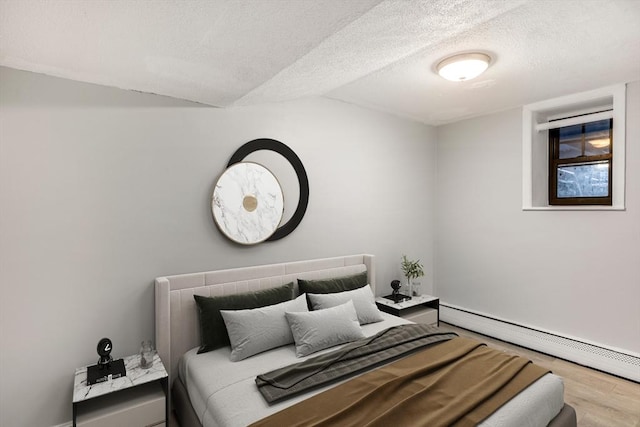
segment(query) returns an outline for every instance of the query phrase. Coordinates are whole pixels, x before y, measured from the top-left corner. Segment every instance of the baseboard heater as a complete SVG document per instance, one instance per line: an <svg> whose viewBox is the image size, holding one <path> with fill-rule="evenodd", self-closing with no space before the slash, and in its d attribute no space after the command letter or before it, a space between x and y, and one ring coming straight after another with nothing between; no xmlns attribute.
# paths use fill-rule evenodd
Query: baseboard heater
<svg viewBox="0 0 640 427"><path fill-rule="evenodd" d="M441 302L439 315L441 321L472 331L556 357L573 362L637 382L640 382L640 357L615 349L540 330L497 318L488 315Z"/></svg>

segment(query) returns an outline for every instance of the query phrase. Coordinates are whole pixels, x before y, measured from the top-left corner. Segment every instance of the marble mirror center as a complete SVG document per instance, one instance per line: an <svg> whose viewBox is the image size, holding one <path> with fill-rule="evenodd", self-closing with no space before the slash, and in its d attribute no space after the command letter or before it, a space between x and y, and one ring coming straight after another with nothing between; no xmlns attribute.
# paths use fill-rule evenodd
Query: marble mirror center
<svg viewBox="0 0 640 427"><path fill-rule="evenodd" d="M212 211L216 224L223 234L231 240L241 244L251 245L265 241L276 231L283 217L284 207L283 193L277 178L265 167L255 162L240 162L232 165L225 170L216 183L212 198Z"/></svg>

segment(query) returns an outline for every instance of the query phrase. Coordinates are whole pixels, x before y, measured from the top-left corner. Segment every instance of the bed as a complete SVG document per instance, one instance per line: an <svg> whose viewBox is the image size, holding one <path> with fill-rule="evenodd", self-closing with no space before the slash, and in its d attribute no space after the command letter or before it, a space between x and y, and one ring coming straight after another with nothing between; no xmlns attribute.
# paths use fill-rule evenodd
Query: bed
<svg viewBox="0 0 640 427"><path fill-rule="evenodd" d="M171 386L170 402L181 426L223 427L248 425L270 416L287 407L315 399L325 391L347 383L341 379L330 385L325 385L284 400L268 404L256 387L256 376L271 370L327 353L334 349L326 349L302 358L296 356L296 346L288 345L269 350L236 362L230 362L231 348L226 346L200 354L197 351L201 343L198 313L194 295L205 297L240 294L274 288L293 282L294 294L298 293L297 284L299 280L311 281L364 274L374 294L376 289L374 255L352 255L346 256L160 277L155 280L156 336L157 350L167 369ZM563 384L560 378L550 373L536 380L481 423L483 427L519 425L524 426L548 425L554 427L576 426L575 410L563 402ZM383 321L362 325L364 336L370 337L390 327L402 327L407 321L381 312Z"/></svg>

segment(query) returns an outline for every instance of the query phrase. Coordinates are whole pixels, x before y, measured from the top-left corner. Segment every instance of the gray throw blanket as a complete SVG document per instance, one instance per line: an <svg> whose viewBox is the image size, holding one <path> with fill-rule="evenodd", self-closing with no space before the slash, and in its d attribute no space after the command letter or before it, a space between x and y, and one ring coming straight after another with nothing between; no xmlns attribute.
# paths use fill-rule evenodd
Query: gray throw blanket
<svg viewBox="0 0 640 427"><path fill-rule="evenodd" d="M411 324L392 327L380 332L374 336L351 343L341 349L325 354L257 376L255 380L259 390L268 403L272 403L287 398L304 391L350 376L368 369L391 361L432 344L451 339L458 335L454 333L443 332L436 328L425 324Z"/></svg>

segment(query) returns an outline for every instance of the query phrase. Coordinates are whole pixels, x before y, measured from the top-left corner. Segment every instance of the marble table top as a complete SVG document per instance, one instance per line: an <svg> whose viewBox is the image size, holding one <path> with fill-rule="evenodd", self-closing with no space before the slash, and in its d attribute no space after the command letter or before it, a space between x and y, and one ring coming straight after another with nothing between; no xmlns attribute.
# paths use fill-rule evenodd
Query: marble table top
<svg viewBox="0 0 640 427"><path fill-rule="evenodd" d="M103 382L91 385L87 385L87 367L84 367L76 369L74 381L73 403L79 402L131 387L161 379L168 376L165 368L157 352L154 356L152 366L146 370L140 367L140 354L124 357L126 376Z"/></svg>
<svg viewBox="0 0 640 427"><path fill-rule="evenodd" d="M391 300L381 296L376 298L376 302L387 306L399 309L407 308L422 304L433 301L437 300L440 298L429 295L422 295L418 296L414 296L409 300L402 301L397 303L395 303Z"/></svg>

